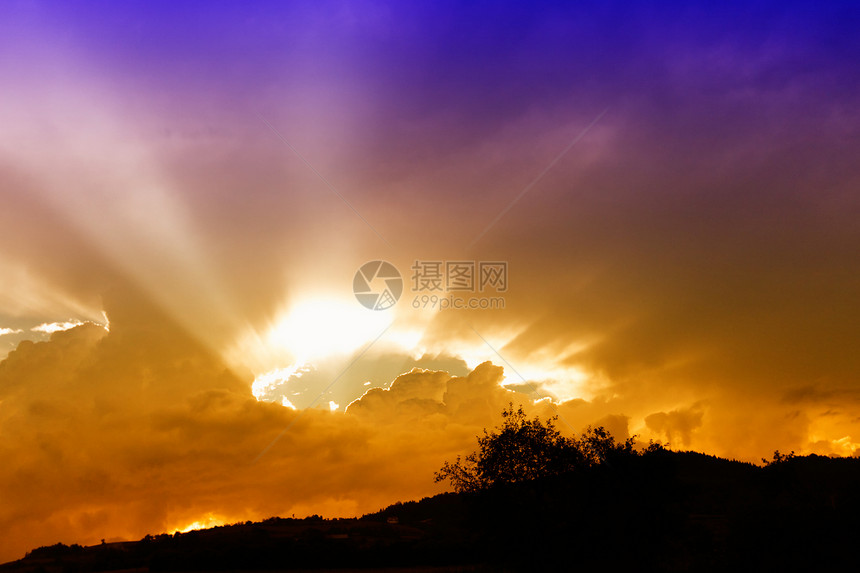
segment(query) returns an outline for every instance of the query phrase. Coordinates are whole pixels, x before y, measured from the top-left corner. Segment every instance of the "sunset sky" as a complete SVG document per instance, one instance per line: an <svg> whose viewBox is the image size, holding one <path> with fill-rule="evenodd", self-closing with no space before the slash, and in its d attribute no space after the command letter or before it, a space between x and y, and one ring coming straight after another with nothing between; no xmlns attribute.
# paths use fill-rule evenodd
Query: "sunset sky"
<svg viewBox="0 0 860 573"><path fill-rule="evenodd" d="M477 433L496 424L509 401L543 417L555 415L568 435L598 423L614 433L752 462L776 450L851 456L860 453L860 11L855 3L406 2L58 3L22 0L2 3L0 17L0 563L55 542L82 544L279 515L353 516L446 490L432 478L443 462L473 449ZM375 260L389 261L402 275L402 294L392 309L368 310L353 295L355 272ZM474 289L431 291L415 288L415 263L475 263ZM430 295L494 301L495 309L431 309ZM507 263L507 284L478 291L480 263ZM377 293L386 283L377 276L369 285Z"/></svg>

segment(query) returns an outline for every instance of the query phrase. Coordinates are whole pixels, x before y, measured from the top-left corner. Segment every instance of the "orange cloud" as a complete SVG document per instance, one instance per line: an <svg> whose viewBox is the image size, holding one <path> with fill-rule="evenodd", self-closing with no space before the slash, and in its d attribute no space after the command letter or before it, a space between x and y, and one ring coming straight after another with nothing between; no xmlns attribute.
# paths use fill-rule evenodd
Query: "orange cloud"
<svg viewBox="0 0 860 573"><path fill-rule="evenodd" d="M690 447L692 443L692 433L702 425L703 412L699 404L689 408L656 413L648 415L644 420L647 428L664 437L670 446Z"/></svg>
<svg viewBox="0 0 860 573"><path fill-rule="evenodd" d="M685 401L684 393L672 392L670 405L656 383L643 378L639 393L612 385L591 400L578 399L556 404L538 397L526 383L507 388L504 369L487 361L459 376L440 369L413 368L382 387L364 387L361 376L350 382L364 390L342 413L322 408L298 410L253 398L251 375L235 375L220 358L143 300L127 294L108 298L111 330L89 323L53 333L47 342L24 341L0 363L0 486L5 498L0 508L0 528L10 533L0 539L0 559L13 559L32 547L56 542L91 543L110 537L137 538L147 533L177 530L205 520L235 521L293 514L356 515L395 501L413 499L441 491L431 478L443 462L474 448L476 434L499 423L501 410L507 403L523 404L530 415L560 416L559 428L570 435L589 425L603 425L620 439L637 432L641 438L667 439L672 445L752 460L768 456L773 449L849 454L856 452L857 421L832 406L846 399L843 391L802 388L785 396L784 408L761 409L758 401L738 402L733 394L713 392L707 401ZM409 364L408 358L383 355L372 358L387 371L393 363ZM441 358L442 363L457 366L455 359Z"/></svg>
<svg viewBox="0 0 860 573"><path fill-rule="evenodd" d="M501 368L486 363L462 378L441 371L417 370L397 378L387 390L372 389L350 406L348 414L317 409L298 411L253 399L250 380L232 375L222 361L149 306L138 300L110 309L111 331L89 323L54 333L48 342L23 342L0 365L0 455L6 462L0 470L0 491L12 493L0 507L0 528L9 533L0 540L0 560L16 558L29 548L58 541L88 543L111 537L135 538L153 532L173 530L213 516L222 521L253 519L296 513L348 515L375 510L388 503L437 493L441 488L431 478L444 460L469 448L480 429L494 423L509 392L500 387ZM290 429L267 450L286 427Z"/></svg>

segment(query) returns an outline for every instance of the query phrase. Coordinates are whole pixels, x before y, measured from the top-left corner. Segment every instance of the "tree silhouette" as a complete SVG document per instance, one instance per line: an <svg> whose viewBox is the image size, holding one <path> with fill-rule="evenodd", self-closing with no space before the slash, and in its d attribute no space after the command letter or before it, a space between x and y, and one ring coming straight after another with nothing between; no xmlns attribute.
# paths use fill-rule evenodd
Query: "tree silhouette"
<svg viewBox="0 0 860 573"><path fill-rule="evenodd" d="M797 457L793 450L788 454L781 454L779 450L775 450L771 461L765 458L761 458L764 466L768 466L779 465L787 462Z"/></svg>
<svg viewBox="0 0 860 573"><path fill-rule="evenodd" d="M635 437L631 437L621 442L616 442L615 438L602 426L592 428L590 425L578 440L572 440L585 459L588 466L593 466L607 464L612 464L615 460L636 454L634 449ZM660 446L652 443L647 451L657 450Z"/></svg>
<svg viewBox="0 0 860 573"><path fill-rule="evenodd" d="M485 489L498 484L508 484L561 474L590 466L610 464L616 459L623 456L636 455L633 449L634 437L618 443L604 427L588 428L579 439L564 437L555 426L557 415L542 423L538 417L529 420L520 405L516 411L510 403L502 412L503 422L496 430L489 432L485 429L483 436L478 437L478 450L467 455L464 459L458 456L453 464L446 461L435 477L436 482L448 480L456 492L471 492Z"/></svg>

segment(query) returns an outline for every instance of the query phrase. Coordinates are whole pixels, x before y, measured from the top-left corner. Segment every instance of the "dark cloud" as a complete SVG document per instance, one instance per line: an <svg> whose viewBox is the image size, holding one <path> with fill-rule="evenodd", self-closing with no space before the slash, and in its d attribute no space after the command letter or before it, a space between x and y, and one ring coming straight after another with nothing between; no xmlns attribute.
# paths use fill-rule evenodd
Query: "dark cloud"
<svg viewBox="0 0 860 573"><path fill-rule="evenodd" d="M651 414L645 417L645 425L655 433L665 436L665 440L670 446L681 447L689 447L692 442L692 435L695 430L702 426L703 412L700 405L696 405L686 409Z"/></svg>

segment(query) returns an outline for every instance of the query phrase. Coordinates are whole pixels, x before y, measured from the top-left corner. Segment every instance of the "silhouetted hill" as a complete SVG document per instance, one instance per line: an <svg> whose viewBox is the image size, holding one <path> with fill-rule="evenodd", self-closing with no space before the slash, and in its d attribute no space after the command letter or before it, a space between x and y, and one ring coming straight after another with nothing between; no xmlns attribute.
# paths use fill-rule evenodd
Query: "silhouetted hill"
<svg viewBox="0 0 860 573"><path fill-rule="evenodd" d="M399 503L357 519L272 519L180 534L149 536L140 541L87 547L58 545L32 550L25 559L0 566L0 573L80 573L123 570L150 571L348 570L439 571L562 570L711 571L736 570L764 571L858 569L856 543L860 529L860 460L814 456L789 458L765 467L694 453L661 450L581 471L469 493L444 494L414 502Z"/></svg>

